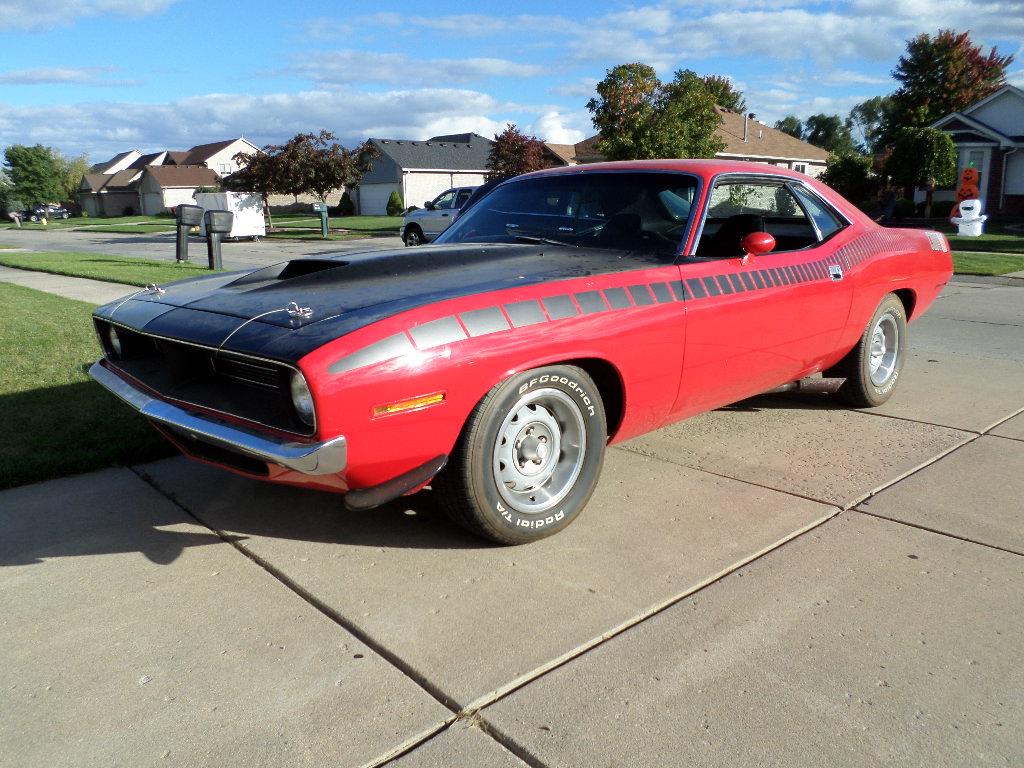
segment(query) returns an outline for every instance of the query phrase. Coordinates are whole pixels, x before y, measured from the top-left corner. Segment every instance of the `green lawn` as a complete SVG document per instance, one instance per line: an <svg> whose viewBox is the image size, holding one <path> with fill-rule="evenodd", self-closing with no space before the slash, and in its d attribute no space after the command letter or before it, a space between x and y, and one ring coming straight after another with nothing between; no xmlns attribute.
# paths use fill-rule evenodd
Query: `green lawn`
<svg viewBox="0 0 1024 768"><path fill-rule="evenodd" d="M160 261L94 253L58 252L40 252L36 253L0 253L0 265L76 277L80 277L139 286L155 283L164 283L185 278L210 274L210 270L195 264L179 264L169 261Z"/></svg>
<svg viewBox="0 0 1024 768"><path fill-rule="evenodd" d="M120 217L72 217L66 220L58 219L51 220L45 225L39 222L22 221L22 229L37 230L77 228L95 225L154 224L174 225L174 218L170 216L122 216ZM15 229L14 222L7 220L0 224L0 229Z"/></svg>
<svg viewBox="0 0 1024 768"><path fill-rule="evenodd" d="M953 251L954 271L959 274L988 275L999 275L1019 271L1024 271L1024 254L1007 254L972 252Z"/></svg>
<svg viewBox="0 0 1024 768"><path fill-rule="evenodd" d="M275 240L323 240L322 236L319 229L315 230L294 229L289 231L271 232L266 235L266 239ZM330 240L339 240L368 239L373 236L371 233L359 232L350 232L340 233L332 232L327 239Z"/></svg>
<svg viewBox="0 0 1024 768"><path fill-rule="evenodd" d="M402 217L376 216L351 216L347 217L331 217L328 224L332 230L343 229L360 232L381 232L396 233L402 224ZM320 225L320 220L318 216L310 216L303 214L285 214L272 217L274 226L284 228L307 228L319 231Z"/></svg>
<svg viewBox="0 0 1024 768"><path fill-rule="evenodd" d="M93 307L86 303L65 299L15 285L0 283L0 357L4 362L0 372L0 489L110 466L149 461L175 453L173 448L140 417L86 376L86 369L100 354L90 317Z"/></svg>
<svg viewBox="0 0 1024 768"><path fill-rule="evenodd" d="M992 252L999 253L1017 253L1024 254L1024 231L1010 229L1008 225L996 223L985 225L985 233L980 237L961 237L955 234L955 228L950 228L947 232L947 237L954 251Z"/></svg>

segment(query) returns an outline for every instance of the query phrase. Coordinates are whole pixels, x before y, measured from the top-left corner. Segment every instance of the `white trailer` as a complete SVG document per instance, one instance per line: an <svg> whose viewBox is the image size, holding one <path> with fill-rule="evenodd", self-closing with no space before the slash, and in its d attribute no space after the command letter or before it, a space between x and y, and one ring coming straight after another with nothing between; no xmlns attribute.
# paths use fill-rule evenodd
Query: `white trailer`
<svg viewBox="0 0 1024 768"><path fill-rule="evenodd" d="M206 210L225 210L234 213L230 238L258 238L266 235L266 225L264 217L264 204L262 195L255 193L229 192L218 193L195 193L196 205ZM200 232L205 237L205 224L200 226Z"/></svg>

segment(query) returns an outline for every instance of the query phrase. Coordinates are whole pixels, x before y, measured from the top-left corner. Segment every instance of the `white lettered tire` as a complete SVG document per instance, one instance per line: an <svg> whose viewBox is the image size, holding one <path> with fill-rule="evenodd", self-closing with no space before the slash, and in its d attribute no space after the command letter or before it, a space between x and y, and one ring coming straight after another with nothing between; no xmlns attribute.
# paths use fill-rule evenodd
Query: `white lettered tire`
<svg viewBox="0 0 1024 768"><path fill-rule="evenodd" d="M433 484L441 505L454 521L481 536L501 544L523 544L549 536L567 527L580 513L594 491L603 463L607 429L603 404L598 389L586 372L576 366L554 365L519 373L492 389L471 413L445 470Z"/></svg>

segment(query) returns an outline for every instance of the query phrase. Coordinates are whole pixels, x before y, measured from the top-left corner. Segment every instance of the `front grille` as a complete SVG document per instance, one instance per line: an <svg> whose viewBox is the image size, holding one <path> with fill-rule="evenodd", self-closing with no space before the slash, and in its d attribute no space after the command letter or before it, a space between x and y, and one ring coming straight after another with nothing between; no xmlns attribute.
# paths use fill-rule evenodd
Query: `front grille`
<svg viewBox="0 0 1024 768"><path fill-rule="evenodd" d="M280 371L278 367L272 364L221 353L212 356L211 361L214 372L218 375L234 379L247 384L272 389L277 389L279 385Z"/></svg>
<svg viewBox="0 0 1024 768"><path fill-rule="evenodd" d="M295 369L286 364L255 358L146 334L116 326L122 349L121 355L115 355L110 347L107 333L110 326L105 321L97 320L97 327L111 363L152 390L164 397L237 417L282 431L309 436L316 431L300 420L295 411L290 394L290 379Z"/></svg>

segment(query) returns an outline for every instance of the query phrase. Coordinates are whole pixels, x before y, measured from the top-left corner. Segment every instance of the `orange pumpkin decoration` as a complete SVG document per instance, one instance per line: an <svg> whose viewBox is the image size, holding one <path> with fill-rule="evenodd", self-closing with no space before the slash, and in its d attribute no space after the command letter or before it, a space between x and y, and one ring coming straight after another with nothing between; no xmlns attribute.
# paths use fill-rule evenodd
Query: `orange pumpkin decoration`
<svg viewBox="0 0 1024 768"><path fill-rule="evenodd" d="M962 171L961 178L962 185L977 185L980 175L977 169L969 166Z"/></svg>

